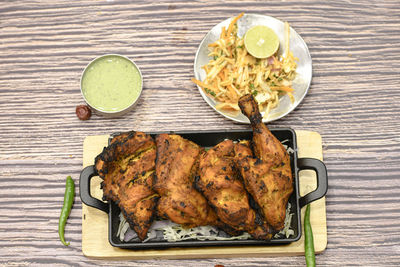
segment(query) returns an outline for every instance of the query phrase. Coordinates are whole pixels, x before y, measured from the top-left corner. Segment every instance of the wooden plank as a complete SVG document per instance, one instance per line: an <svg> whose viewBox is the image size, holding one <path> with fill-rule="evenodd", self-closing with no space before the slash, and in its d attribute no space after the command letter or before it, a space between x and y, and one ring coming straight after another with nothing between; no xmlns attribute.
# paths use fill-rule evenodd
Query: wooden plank
<svg viewBox="0 0 400 267"><path fill-rule="evenodd" d="M174 248L159 250L155 249L141 250L129 250L116 248L111 246L108 240L108 216L106 213L82 204L82 251L84 255L91 258L110 259L174 259L207 258L244 257L287 256L300 255L304 254L304 239L303 237L298 241L288 245L270 246L223 247L189 248ZM325 197L312 203L311 224L312 224L315 241L315 249L316 253L320 253L324 251L327 245L326 211L325 204ZM316 158L322 160L322 140L320 135L316 132L304 131L296 131L298 146L298 153L299 157L307 157ZM83 167L92 165L95 156L101 152L103 147L107 145L108 135L100 136L89 136L85 138L83 148ZM311 171L302 171L300 174L300 189L301 195L313 190L316 186L316 182L315 173ZM97 198L101 199L102 193L99 186L101 179L97 176L91 185L91 193ZM302 211L302 219L304 214L304 208Z"/></svg>

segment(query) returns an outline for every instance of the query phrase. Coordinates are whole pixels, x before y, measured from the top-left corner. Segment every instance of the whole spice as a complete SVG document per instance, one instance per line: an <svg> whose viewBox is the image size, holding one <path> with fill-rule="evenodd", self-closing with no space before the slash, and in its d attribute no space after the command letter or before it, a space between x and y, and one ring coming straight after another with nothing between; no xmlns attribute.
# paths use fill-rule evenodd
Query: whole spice
<svg viewBox="0 0 400 267"><path fill-rule="evenodd" d="M91 116L91 110L89 106L85 105L80 105L76 107L76 113L77 117L81 120L88 120Z"/></svg>
<svg viewBox="0 0 400 267"><path fill-rule="evenodd" d="M73 179L69 175L66 180L66 186L64 198L64 201L59 220L59 224L58 228L59 236L61 241L64 245L68 246L70 243L65 242L64 233L66 223L71 210L74 199L75 193L75 187Z"/></svg>
<svg viewBox="0 0 400 267"><path fill-rule="evenodd" d="M314 245L312 229L310 221L310 205L307 205L304 220L305 243L305 256L307 267L315 267L316 265L315 256Z"/></svg>

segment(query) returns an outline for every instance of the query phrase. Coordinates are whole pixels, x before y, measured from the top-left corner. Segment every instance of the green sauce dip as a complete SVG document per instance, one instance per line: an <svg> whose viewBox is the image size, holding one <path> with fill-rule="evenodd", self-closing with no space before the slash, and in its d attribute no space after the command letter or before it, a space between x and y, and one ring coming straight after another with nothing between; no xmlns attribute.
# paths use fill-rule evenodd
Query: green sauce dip
<svg viewBox="0 0 400 267"><path fill-rule="evenodd" d="M96 59L88 65L82 76L81 85L83 95L89 105L98 110L106 112L116 112L121 111L131 106L136 101L140 94L142 89L142 82L141 75L135 64L128 59L124 57L116 55L106 55Z"/></svg>

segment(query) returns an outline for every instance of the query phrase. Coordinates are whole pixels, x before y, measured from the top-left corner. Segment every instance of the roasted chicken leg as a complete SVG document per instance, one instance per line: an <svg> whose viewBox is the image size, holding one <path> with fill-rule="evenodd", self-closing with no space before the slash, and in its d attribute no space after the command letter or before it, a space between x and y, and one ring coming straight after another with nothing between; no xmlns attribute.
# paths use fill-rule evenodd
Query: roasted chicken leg
<svg viewBox="0 0 400 267"><path fill-rule="evenodd" d="M151 136L141 132L135 132L133 131L115 136L108 147L104 148L103 152L96 157L95 162L95 167L100 177L104 179L102 183L104 199L111 200L118 204L125 218L141 240L145 239L154 217L156 204L159 197L152 188L155 172L155 168L156 148L155 143Z"/></svg>
<svg viewBox="0 0 400 267"><path fill-rule="evenodd" d="M253 146L255 157L247 157L237 161L246 188L260 208L267 222L276 230L280 230L284 227L285 213L288 200L293 191L292 176L290 162L290 158L286 150L281 143L269 130L262 120L257 104L252 95L248 94L239 98L239 106L243 114L249 118L253 131Z"/></svg>
<svg viewBox="0 0 400 267"><path fill-rule="evenodd" d="M267 224L263 222L262 218L250 207L247 193L241 180L240 175L235 165L235 158L240 159L248 155L248 150L243 150L242 147L247 145L242 143L234 144L232 140L225 140L202 154L200 158L199 169L199 177L196 181L196 187L201 191L215 211L220 220L234 229L240 231L246 231L252 235L255 239L270 239L272 235ZM235 150L237 153L235 156Z"/></svg>

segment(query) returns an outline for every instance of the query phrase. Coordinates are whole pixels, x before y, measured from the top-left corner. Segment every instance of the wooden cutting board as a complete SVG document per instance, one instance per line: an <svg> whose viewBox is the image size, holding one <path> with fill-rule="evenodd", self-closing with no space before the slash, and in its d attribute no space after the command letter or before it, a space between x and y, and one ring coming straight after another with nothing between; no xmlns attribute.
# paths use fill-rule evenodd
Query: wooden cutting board
<svg viewBox="0 0 400 267"><path fill-rule="evenodd" d="M304 255L304 237L302 236L300 240L287 245L261 246L225 247L178 248L172 248L159 250L155 249L137 250L131 250L116 248L111 246L108 240L108 215L100 210L90 207L82 203L82 251L84 255L91 258L112 259L175 259L198 258L246 257L284 256L299 255ZM325 198L316 201L311 204L311 221L314 237L314 244L316 253L321 253L326 249L327 243L326 211L325 202ZM322 141L321 137L318 133L309 131L296 131L298 148L298 157L309 157L322 160ZM89 136L84 140L83 149L83 167L92 165L95 157L102 151L103 147L107 145L108 139L107 135L100 136ZM300 172L300 194L304 195L308 192L316 189L316 177L313 171L306 170ZM101 199L102 195L100 188L100 177L93 177L91 185L91 194L97 198ZM303 207L302 212L302 223L305 210Z"/></svg>

